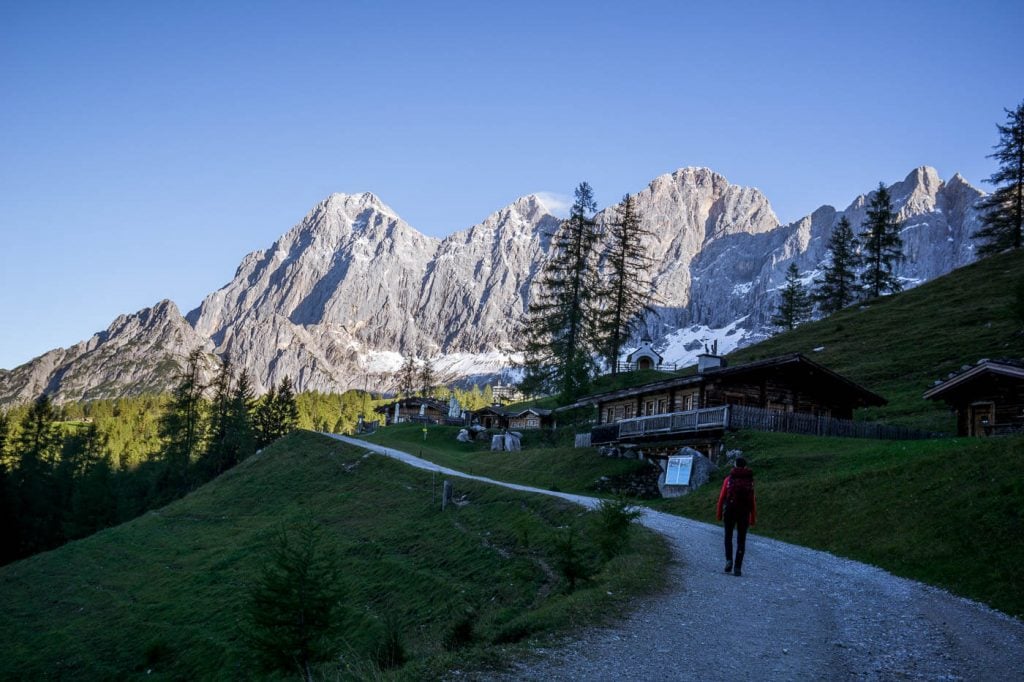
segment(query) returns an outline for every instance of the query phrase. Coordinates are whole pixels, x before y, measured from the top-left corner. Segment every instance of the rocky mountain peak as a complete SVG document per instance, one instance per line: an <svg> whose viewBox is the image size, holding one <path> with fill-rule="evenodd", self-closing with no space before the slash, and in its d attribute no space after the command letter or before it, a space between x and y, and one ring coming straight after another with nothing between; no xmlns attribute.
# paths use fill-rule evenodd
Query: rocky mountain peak
<svg viewBox="0 0 1024 682"><path fill-rule="evenodd" d="M498 371L515 342L517 324L529 304L534 280L549 252L548 236L560 222L543 195L524 195L470 227L439 241L419 233L372 193L330 194L271 246L245 256L232 279L183 319L171 300L116 319L108 329L71 348L54 350L10 372L0 372L0 403L29 400L44 390L64 400L167 389L187 353L199 346L249 369L257 389L264 390L288 376L299 390L343 390L350 387L388 389L401 355L435 356L439 369L454 377ZM659 176L633 195L649 235L642 245L651 260L651 303L658 311L646 324L668 361L686 361L714 336L724 352L772 333L770 321L788 265L794 262L809 282L827 259L827 240L843 215L860 232L872 186L841 212L827 205L788 225L780 225L766 197L756 188L735 185L709 168L687 167ZM945 184L934 169L923 165L889 188L902 221L905 259L897 272L908 288L973 261L979 192L957 174ZM612 218L614 206L598 214L599 223Z"/></svg>

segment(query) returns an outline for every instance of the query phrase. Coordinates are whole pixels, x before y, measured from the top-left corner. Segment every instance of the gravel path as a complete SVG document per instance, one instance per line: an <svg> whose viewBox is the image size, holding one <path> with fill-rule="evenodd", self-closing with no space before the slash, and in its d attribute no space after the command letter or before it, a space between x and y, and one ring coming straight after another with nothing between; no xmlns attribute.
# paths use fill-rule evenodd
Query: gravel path
<svg viewBox="0 0 1024 682"><path fill-rule="evenodd" d="M641 523L667 537L674 553L673 578L666 592L639 600L636 610L612 626L587 630L563 647L540 651L535 659L519 663L506 680L821 680L830 679L907 680L1024 680L1024 623L985 606L857 562L754 535L748 536L742 579L723 573L722 528L645 509ZM334 437L426 469L562 498L593 508L598 502L595 498L541 490L464 474L395 450L338 435Z"/></svg>

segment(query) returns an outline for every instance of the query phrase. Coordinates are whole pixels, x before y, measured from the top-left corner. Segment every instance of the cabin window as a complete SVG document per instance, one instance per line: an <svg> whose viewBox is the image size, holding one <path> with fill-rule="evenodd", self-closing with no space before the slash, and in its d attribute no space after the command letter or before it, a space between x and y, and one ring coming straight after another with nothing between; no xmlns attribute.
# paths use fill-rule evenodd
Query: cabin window
<svg viewBox="0 0 1024 682"><path fill-rule="evenodd" d="M693 455L675 456L669 458L665 482L666 485L689 485L693 462Z"/></svg>
<svg viewBox="0 0 1024 682"><path fill-rule="evenodd" d="M624 406L620 405L615 408L615 421L620 420L624 418L625 414L625 410Z"/></svg>
<svg viewBox="0 0 1024 682"><path fill-rule="evenodd" d="M539 422L537 418L528 418L526 421L526 425L529 429L531 427L535 428L539 426Z"/></svg>
<svg viewBox="0 0 1024 682"><path fill-rule="evenodd" d="M624 407L625 413L625 418L629 419L634 417L634 405L631 404Z"/></svg>
<svg viewBox="0 0 1024 682"><path fill-rule="evenodd" d="M667 399L658 399L657 413L662 414L667 412Z"/></svg>
<svg viewBox="0 0 1024 682"><path fill-rule="evenodd" d="M614 408L608 407L605 414L605 423L612 423L614 414Z"/></svg>
<svg viewBox="0 0 1024 682"><path fill-rule="evenodd" d="M645 401L644 408L644 415L649 416L654 414L655 404L654 400Z"/></svg>

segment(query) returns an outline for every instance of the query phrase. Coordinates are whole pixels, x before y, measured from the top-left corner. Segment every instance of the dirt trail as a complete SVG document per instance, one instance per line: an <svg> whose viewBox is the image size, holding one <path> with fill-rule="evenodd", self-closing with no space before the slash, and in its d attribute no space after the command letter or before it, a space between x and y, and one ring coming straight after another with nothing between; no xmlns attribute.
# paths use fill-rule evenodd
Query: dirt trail
<svg viewBox="0 0 1024 682"><path fill-rule="evenodd" d="M540 652L536 659L520 663L505 679L530 680L780 680L1024 680L1024 623L981 605L864 564L754 535L749 535L742 579L723 573L722 531L718 527L645 509L641 523L663 534L670 542L675 560L672 583L665 593L640 600L632 614L613 626L586 630L565 646ZM599 501L593 498L537 489L464 474L420 459L403 452L340 436L333 437L401 460L418 467L531 492L557 496L593 508Z"/></svg>

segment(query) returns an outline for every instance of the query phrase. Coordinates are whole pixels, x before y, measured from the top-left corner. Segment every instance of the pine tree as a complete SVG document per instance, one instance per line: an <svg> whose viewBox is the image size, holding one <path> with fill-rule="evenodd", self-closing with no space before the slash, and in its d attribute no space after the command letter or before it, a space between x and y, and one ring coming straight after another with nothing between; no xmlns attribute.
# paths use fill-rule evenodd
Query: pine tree
<svg viewBox="0 0 1024 682"><path fill-rule="evenodd" d="M871 199L860 237L863 253L862 257L866 268L861 275L861 286L869 297L876 298L886 293L896 293L902 290L902 286L894 271L895 265L904 259L902 251L903 245L900 235L901 223L892 207L890 194L881 181Z"/></svg>
<svg viewBox="0 0 1024 682"><path fill-rule="evenodd" d="M833 231L828 244L830 260L821 279L816 279L814 283L817 288L813 296L824 314L831 314L848 306L857 299L856 270L860 260L857 251L858 243L848 219L843 215Z"/></svg>
<svg viewBox="0 0 1024 682"><path fill-rule="evenodd" d="M212 478L237 464L255 451L253 388L247 371L242 369L236 381L229 359L225 358L213 384L214 394L211 405L210 434L202 461L206 477Z"/></svg>
<svg viewBox="0 0 1024 682"><path fill-rule="evenodd" d="M525 376L522 385L524 392L533 393L557 391L563 400L572 400L583 392L588 384L594 367L595 342L594 307L599 292L595 264L599 233L593 217L596 206L591 187L584 181L577 188L569 217L562 222L554 234L548 235L551 240L550 255L541 272L522 334Z"/></svg>
<svg viewBox="0 0 1024 682"><path fill-rule="evenodd" d="M273 442L277 437L276 421L274 412L276 405L276 388L272 383L268 391L257 404L254 410L254 426L256 445L258 450Z"/></svg>
<svg viewBox="0 0 1024 682"><path fill-rule="evenodd" d="M1007 125L997 125L1001 141L994 147L995 152L987 157L997 159L1000 169L988 178L987 182L997 186L994 192L980 201L978 206L983 212L981 229L972 236L985 242L978 249L979 256L991 255L1009 249L1020 249L1024 240L1024 101L1014 110L1004 110L1007 115Z"/></svg>
<svg viewBox="0 0 1024 682"><path fill-rule="evenodd" d="M232 465L231 456L227 451L226 443L229 430L229 415L231 406L233 382L231 362L229 358L224 358L212 385L213 393L210 414L209 436L202 458L206 478L215 477Z"/></svg>
<svg viewBox="0 0 1024 682"><path fill-rule="evenodd" d="M233 464L240 462L254 453L256 448L255 442L254 411L254 390L248 371L244 369L239 373L232 394L228 414L228 427L226 437L226 447L230 455L228 460Z"/></svg>
<svg viewBox="0 0 1024 682"><path fill-rule="evenodd" d="M26 556L55 546L63 540L61 525L62 509L55 483L55 471L59 459L62 439L56 424L56 414L49 396L41 395L33 403L22 419L15 445L18 466L12 473L11 482L14 492L12 501L13 515L17 525L13 551L16 556Z"/></svg>
<svg viewBox="0 0 1024 682"><path fill-rule="evenodd" d="M172 488L178 488L179 493L184 492L190 485L189 468L202 450L206 432L204 394L206 388L201 379L201 364L204 356L200 348L189 353L185 366L180 372L171 402L162 416L159 425L159 433L163 443L162 456L167 467L168 485Z"/></svg>
<svg viewBox="0 0 1024 682"><path fill-rule="evenodd" d="M435 387L436 377L432 361L429 358L424 360L419 369L419 383L421 395L426 398L430 397Z"/></svg>
<svg viewBox="0 0 1024 682"><path fill-rule="evenodd" d="M305 680L313 680L312 665L319 661L328 660L335 652L336 640L329 636L335 623L335 617L340 596L339 585L340 573L336 556L326 543L324 531L311 519L290 533L283 528L278 531L276 541L257 581L250 590L249 603L250 628L246 635L266 670L297 670Z"/></svg>
<svg viewBox="0 0 1024 682"><path fill-rule="evenodd" d="M297 428L299 415L293 385L291 379L287 376L282 378L277 391L276 399L275 414L279 436L287 435Z"/></svg>
<svg viewBox="0 0 1024 682"><path fill-rule="evenodd" d="M650 230L644 227L633 196L627 194L620 205L614 218L608 225L606 236L608 251L606 255L607 279L601 290L601 298L604 305L599 315L598 327L599 343L601 350L613 373L617 373L619 356L623 347L634 330L634 326L644 313L650 311L651 282L646 275L653 261L644 246L644 240L653 236Z"/></svg>
<svg viewBox="0 0 1024 682"><path fill-rule="evenodd" d="M399 370L396 378L397 384L397 390L400 396L406 398L414 396L416 388L419 384L419 371L414 357L410 354L404 360Z"/></svg>
<svg viewBox="0 0 1024 682"><path fill-rule="evenodd" d="M776 314L772 320L772 324L787 330L792 330L810 317L812 302L800 279L800 272L795 263L790 263L786 273L786 282L781 295L781 301Z"/></svg>

